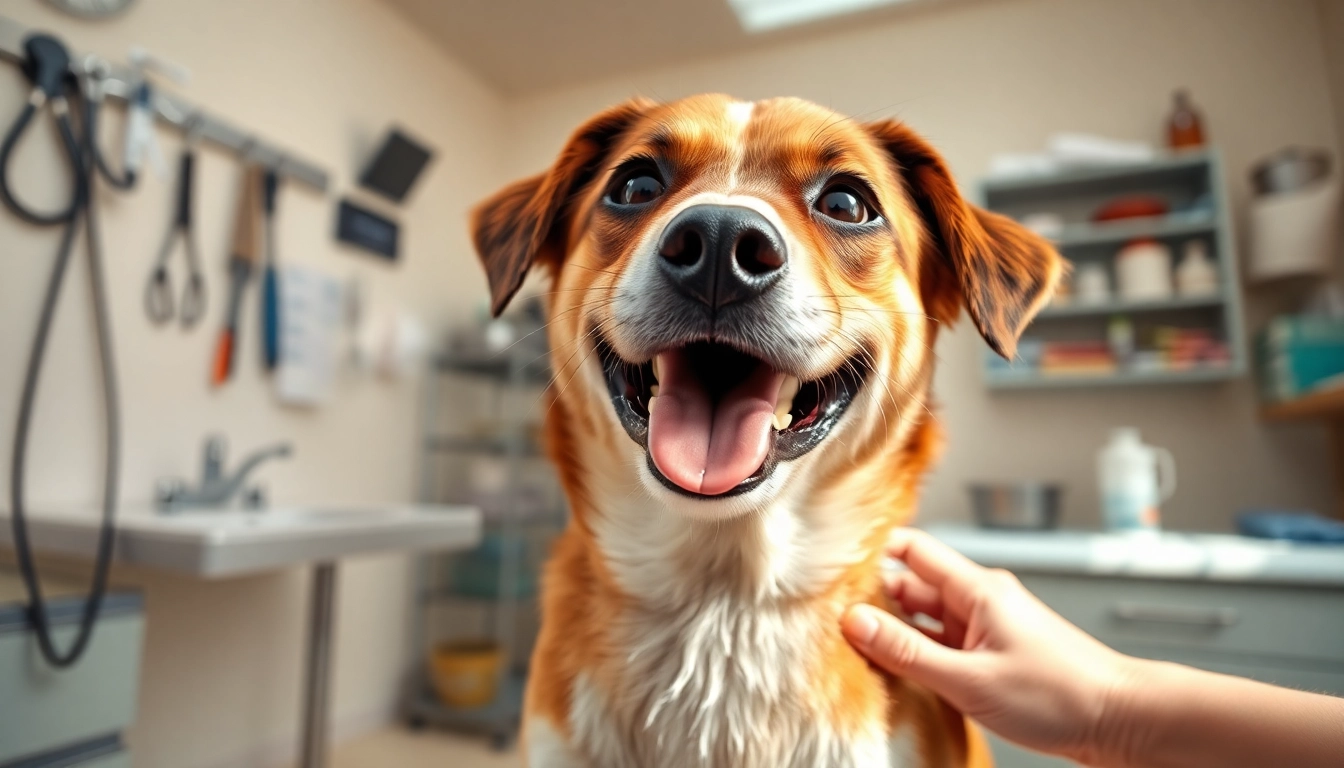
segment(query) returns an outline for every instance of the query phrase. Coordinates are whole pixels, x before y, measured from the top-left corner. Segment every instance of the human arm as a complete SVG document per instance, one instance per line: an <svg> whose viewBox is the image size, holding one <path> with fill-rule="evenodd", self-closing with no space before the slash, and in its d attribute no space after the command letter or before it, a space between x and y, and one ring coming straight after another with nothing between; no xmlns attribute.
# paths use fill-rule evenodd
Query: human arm
<svg viewBox="0 0 1344 768"><path fill-rule="evenodd" d="M1344 699L1289 690L1176 665L1129 658L1103 645L1046 607L1007 572L982 568L924 533L906 529L893 536L888 552L910 568L888 578L887 593L907 614L924 614L944 625L941 632L923 632L872 606L855 606L844 617L842 628L852 644L881 668L929 687L962 712L1003 737L1033 749L1108 768L1179 766L1344 766Z"/></svg>

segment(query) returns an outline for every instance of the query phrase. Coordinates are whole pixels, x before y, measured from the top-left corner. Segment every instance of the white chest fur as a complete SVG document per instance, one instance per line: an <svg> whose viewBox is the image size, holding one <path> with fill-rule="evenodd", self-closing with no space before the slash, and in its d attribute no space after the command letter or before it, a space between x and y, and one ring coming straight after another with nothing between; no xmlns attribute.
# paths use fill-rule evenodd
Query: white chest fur
<svg viewBox="0 0 1344 768"><path fill-rule="evenodd" d="M632 612L620 633L631 639L629 657L616 690L601 690L586 676L576 681L570 708L571 747L586 766L664 768L695 766L847 768L893 765L884 724L875 722L863 733L841 734L817 712L807 710L809 684L806 651L820 629L806 614L744 606L728 597L715 597L686 612L672 614Z"/></svg>

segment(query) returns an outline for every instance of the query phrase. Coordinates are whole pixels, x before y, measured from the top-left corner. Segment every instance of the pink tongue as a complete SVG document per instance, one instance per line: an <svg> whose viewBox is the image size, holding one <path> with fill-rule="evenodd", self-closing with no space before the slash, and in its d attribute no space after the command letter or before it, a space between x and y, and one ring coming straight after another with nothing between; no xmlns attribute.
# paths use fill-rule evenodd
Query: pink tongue
<svg viewBox="0 0 1344 768"><path fill-rule="evenodd" d="M773 412L783 375L762 364L745 380L714 403L699 382L684 354L675 351L658 355L659 391L649 425L649 449L655 465L664 476L686 490L708 495L725 493L744 481L764 463L770 444Z"/></svg>

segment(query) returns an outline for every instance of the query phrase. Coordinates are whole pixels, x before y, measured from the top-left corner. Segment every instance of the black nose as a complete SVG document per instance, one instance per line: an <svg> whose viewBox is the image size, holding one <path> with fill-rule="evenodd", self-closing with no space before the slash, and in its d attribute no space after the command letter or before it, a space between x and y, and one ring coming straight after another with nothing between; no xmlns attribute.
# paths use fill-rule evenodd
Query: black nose
<svg viewBox="0 0 1344 768"><path fill-rule="evenodd" d="M683 294L714 309L760 296L784 274L787 261L783 239L776 228L762 215L746 207L715 205L698 205L682 210L664 230L659 246L660 264L663 271Z"/></svg>

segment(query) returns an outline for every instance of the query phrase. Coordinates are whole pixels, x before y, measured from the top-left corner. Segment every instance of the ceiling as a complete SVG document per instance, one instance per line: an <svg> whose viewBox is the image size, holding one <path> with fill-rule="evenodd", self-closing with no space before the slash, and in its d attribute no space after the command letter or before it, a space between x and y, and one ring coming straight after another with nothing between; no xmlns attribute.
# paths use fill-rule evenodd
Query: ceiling
<svg viewBox="0 0 1344 768"><path fill-rule="evenodd" d="M869 23L874 19L918 10L916 6L949 3L953 0L914 0L767 34L751 35L745 33L725 0L451 0L384 0L444 46L452 55L498 89L512 95L576 83L618 73L640 70L700 57L726 54L784 39L792 39L839 27Z"/></svg>

